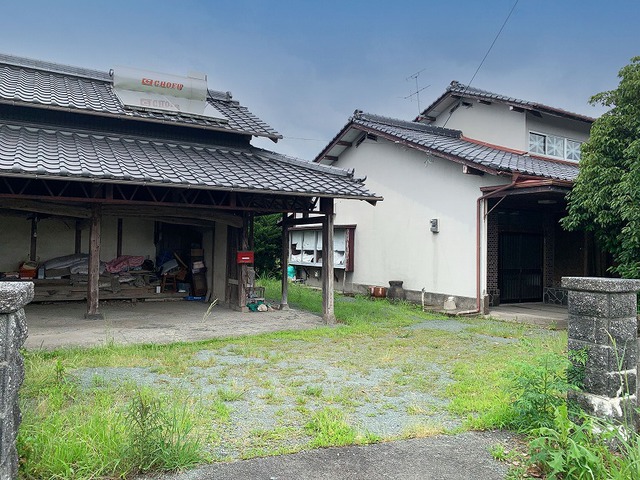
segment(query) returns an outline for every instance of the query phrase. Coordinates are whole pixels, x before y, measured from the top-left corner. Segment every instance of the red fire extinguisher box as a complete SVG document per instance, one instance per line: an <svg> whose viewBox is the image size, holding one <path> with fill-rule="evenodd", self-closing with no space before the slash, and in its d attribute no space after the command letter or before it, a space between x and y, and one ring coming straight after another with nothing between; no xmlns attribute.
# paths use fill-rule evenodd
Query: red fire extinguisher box
<svg viewBox="0 0 640 480"><path fill-rule="evenodd" d="M238 251L237 254L237 263L240 264L253 264L254 262L254 251Z"/></svg>

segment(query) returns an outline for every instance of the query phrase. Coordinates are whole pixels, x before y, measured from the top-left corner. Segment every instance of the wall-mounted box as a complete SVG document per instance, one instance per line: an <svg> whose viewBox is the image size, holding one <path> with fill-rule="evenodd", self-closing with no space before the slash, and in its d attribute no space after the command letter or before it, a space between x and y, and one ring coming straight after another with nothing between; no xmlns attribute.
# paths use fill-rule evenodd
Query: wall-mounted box
<svg viewBox="0 0 640 480"><path fill-rule="evenodd" d="M430 231L434 233L438 233L439 231L439 221L436 217L436 219L431 219L430 222Z"/></svg>
<svg viewBox="0 0 640 480"><path fill-rule="evenodd" d="M237 254L237 263L240 264L253 264L254 262L254 251L238 251Z"/></svg>

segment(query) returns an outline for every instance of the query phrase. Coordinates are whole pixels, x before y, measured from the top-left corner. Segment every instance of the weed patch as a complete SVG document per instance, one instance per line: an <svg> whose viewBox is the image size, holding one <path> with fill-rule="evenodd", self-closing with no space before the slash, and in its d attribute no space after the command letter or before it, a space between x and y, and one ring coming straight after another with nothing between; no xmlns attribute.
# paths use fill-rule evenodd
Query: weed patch
<svg viewBox="0 0 640 480"><path fill-rule="evenodd" d="M566 344L566 334L481 319L450 319L423 312L415 306L358 298L335 302L340 326L168 345L107 345L103 347L25 353L26 378L20 394L24 420L20 430L19 443L23 478L125 478L145 469L171 469L211 459L229 460L292 452L311 447L368 443L386 439L422 437L463 428L491 428L511 422L513 397L507 373L512 370L504 358L528 364L545 352L561 353ZM322 300L319 292L291 284L289 300L292 305L320 312ZM158 455L137 464L131 459L133 450L154 450ZM267 297L277 298L276 282L267 282ZM493 338L508 338L514 341L494 343Z"/></svg>

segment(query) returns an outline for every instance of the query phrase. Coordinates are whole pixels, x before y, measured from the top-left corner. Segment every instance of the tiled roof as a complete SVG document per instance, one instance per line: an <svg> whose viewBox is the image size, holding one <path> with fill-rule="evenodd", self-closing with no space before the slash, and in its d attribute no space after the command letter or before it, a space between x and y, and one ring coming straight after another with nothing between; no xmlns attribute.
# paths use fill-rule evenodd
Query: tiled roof
<svg viewBox="0 0 640 480"><path fill-rule="evenodd" d="M0 175L30 176L34 175L65 179L85 179L168 185L180 187L272 193L377 200L381 199L367 190L361 180L354 178L353 173L337 168L318 165L257 148L233 148L208 145L178 144L168 141L151 141L147 138L106 135L74 131L64 131L32 126L0 122Z"/></svg>
<svg viewBox="0 0 640 480"><path fill-rule="evenodd" d="M437 127L415 122L410 122L361 112L357 111L345 128L356 126L385 136L392 140L399 141L433 154L458 159L464 163L486 167L493 170L567 181L574 181L578 173L578 165L531 156L525 153L520 153L477 142L464 138L460 131Z"/></svg>
<svg viewBox="0 0 640 480"><path fill-rule="evenodd" d="M0 54L0 102L24 102L33 106L76 110L82 112L112 115L128 118L200 127L221 131L227 131L270 138L276 140L283 137L236 101L232 100L229 93L209 90L208 102L224 115L227 121L184 115L125 109L115 95L111 76L107 73Z"/></svg>
<svg viewBox="0 0 640 480"><path fill-rule="evenodd" d="M564 117L571 118L590 123L596 120L591 117L571 112L539 103L523 100L508 96L491 92L474 87L462 84L454 80L447 88L444 94L442 95L428 107L423 111L422 115L428 116L433 108L448 96L453 95L457 95L465 97L490 101L496 101L511 104L509 105L519 106L526 109L542 111Z"/></svg>

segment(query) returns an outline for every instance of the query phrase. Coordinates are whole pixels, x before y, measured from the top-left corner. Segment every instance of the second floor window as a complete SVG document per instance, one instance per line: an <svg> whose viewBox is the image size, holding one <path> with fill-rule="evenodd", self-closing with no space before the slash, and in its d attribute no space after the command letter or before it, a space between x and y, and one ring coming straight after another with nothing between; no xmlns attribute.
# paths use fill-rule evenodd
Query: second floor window
<svg viewBox="0 0 640 480"><path fill-rule="evenodd" d="M536 154L541 154L574 161L579 161L581 157L580 149L581 143L577 141L558 136L529 132L529 152Z"/></svg>

